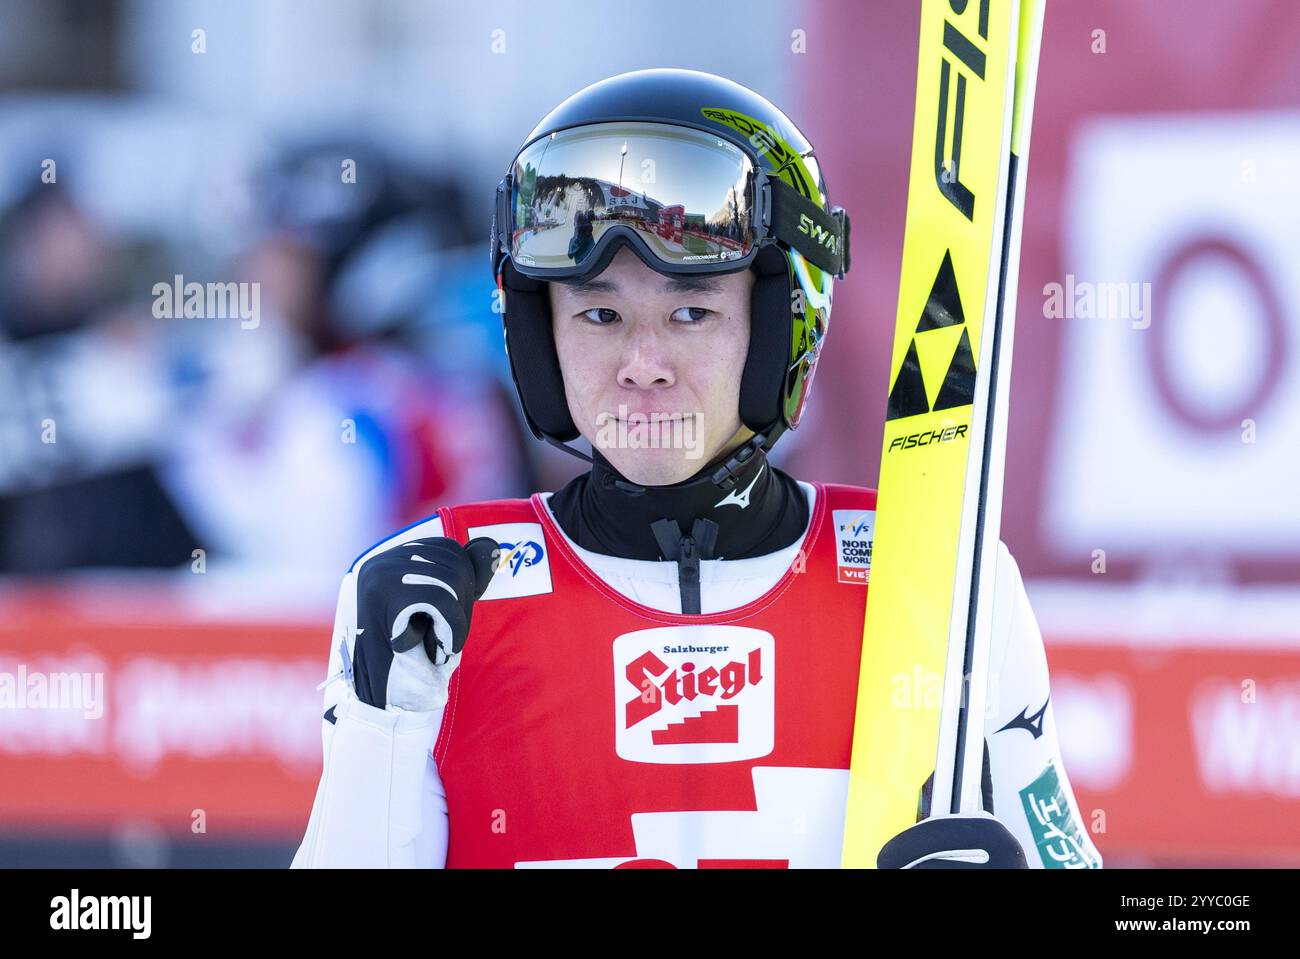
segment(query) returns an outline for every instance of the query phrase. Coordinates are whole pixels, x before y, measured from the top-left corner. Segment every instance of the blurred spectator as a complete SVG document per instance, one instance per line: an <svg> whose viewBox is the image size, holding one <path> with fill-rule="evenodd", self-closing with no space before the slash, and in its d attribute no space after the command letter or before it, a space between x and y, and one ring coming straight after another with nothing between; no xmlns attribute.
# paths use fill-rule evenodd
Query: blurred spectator
<svg viewBox="0 0 1300 959"><path fill-rule="evenodd" d="M163 389L156 379L154 334L139 322L109 313L121 296L121 252L57 184L36 185L10 209L0 229L0 449L0 572L41 573L86 566L169 566L189 560L194 538L160 485L153 460L162 429Z"/></svg>
<svg viewBox="0 0 1300 959"><path fill-rule="evenodd" d="M256 203L268 222L238 264L238 273L261 286L259 326L235 334L243 349L254 349L266 337L291 338L296 365L252 408L232 416L230 404L211 394L185 425L179 461L169 475L171 487L205 541L241 562L334 575L373 540L448 503L526 493L529 479L512 401L496 377L496 364L472 349L456 350L461 328L449 251L479 232L463 213L459 189L405 169L371 144L312 144L286 152L260 177ZM432 341L447 349L442 355L422 356L419 347ZM486 295L477 311L495 322Z"/></svg>

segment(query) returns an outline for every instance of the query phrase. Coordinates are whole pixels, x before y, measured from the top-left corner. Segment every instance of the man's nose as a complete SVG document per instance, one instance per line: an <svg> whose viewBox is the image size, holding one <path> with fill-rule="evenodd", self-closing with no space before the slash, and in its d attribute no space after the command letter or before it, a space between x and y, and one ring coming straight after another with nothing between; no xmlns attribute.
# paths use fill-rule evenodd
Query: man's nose
<svg viewBox="0 0 1300 959"><path fill-rule="evenodd" d="M675 383L675 376L667 347L657 332L641 328L629 333L625 345L624 357L618 373L619 386L644 389L669 387Z"/></svg>

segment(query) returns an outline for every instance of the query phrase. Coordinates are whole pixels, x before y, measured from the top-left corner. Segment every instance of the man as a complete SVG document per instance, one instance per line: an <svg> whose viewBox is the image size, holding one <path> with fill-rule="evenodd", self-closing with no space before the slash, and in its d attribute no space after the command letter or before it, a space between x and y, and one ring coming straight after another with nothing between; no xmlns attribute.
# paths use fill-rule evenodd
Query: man
<svg viewBox="0 0 1300 959"><path fill-rule="evenodd" d="M853 548L876 504L873 490L798 482L768 464L766 451L800 420L830 316L832 282L849 268L848 217L830 202L810 144L781 112L754 92L724 79L686 70L649 70L616 76L583 90L552 111L528 137L499 189L492 250L512 368L527 421L535 435L560 446L582 435L593 444L592 469L552 495L445 509L364 553L342 582L325 700L325 768L297 865L546 866L835 866L840 858L869 555ZM953 863L1098 865L1058 755L1042 644L1014 564L1003 547L996 584L1013 598L995 627L993 659L1000 689L987 718L986 816L930 821L906 831L882 853L881 864Z"/></svg>

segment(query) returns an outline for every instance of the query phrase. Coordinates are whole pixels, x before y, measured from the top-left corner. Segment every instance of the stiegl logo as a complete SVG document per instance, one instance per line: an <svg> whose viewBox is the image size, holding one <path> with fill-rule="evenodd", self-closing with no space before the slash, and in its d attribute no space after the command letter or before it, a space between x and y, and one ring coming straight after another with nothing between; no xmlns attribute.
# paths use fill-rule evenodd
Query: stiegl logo
<svg viewBox="0 0 1300 959"><path fill-rule="evenodd" d="M774 746L774 639L770 633L752 628L723 625L671 626L636 631L619 636L613 643L615 678L615 740L617 756L629 761L660 764L718 763L757 758L769 754Z"/></svg>
<svg viewBox="0 0 1300 959"><path fill-rule="evenodd" d="M698 674L694 663L685 661L679 669L671 669L652 651L646 653L628 666L627 675L630 682L641 684L643 690L654 689L650 696L638 695L627 703L627 726L631 727L660 710L665 703L675 706L685 701L690 702L699 697L716 697L724 701L733 699L749 684L762 682L762 658L760 649L754 649L742 660L732 659L720 668L709 667ZM665 677L656 683L654 676Z"/></svg>
<svg viewBox="0 0 1300 959"><path fill-rule="evenodd" d="M69 896L56 896L51 901L50 929L67 931L88 930L130 930L134 939L148 939L151 933L151 896L81 896L78 889L73 888Z"/></svg>

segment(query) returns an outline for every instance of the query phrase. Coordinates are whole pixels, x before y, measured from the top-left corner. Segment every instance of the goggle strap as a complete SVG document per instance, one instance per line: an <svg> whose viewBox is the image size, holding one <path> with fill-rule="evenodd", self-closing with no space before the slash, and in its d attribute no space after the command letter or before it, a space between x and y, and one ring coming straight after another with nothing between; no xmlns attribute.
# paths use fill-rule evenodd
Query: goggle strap
<svg viewBox="0 0 1300 959"><path fill-rule="evenodd" d="M491 227L491 250L493 273L498 272L500 258L509 251L510 234L513 227L511 206L513 178L508 172L497 185Z"/></svg>
<svg viewBox="0 0 1300 959"><path fill-rule="evenodd" d="M837 207L834 214L826 212L779 178L769 180L771 188L771 233L794 249L819 268L837 277L842 277L847 268L847 216Z"/></svg>

